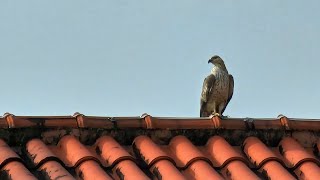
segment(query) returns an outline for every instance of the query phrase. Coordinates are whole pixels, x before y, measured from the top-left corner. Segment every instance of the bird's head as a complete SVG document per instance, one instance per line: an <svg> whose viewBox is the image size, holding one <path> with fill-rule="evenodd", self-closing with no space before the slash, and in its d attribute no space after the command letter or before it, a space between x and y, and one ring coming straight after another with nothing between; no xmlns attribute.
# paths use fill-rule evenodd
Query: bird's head
<svg viewBox="0 0 320 180"><path fill-rule="evenodd" d="M213 57L209 59L208 63L212 63L213 65L220 66L224 66L224 61L218 56L217 55L213 56Z"/></svg>

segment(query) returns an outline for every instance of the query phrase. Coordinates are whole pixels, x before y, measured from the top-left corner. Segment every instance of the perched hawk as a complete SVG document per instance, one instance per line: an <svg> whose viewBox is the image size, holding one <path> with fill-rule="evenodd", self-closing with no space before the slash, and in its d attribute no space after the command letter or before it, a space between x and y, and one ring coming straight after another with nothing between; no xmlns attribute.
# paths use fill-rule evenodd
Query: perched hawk
<svg viewBox="0 0 320 180"><path fill-rule="evenodd" d="M204 80L201 96L201 102L200 117L208 117L211 115L216 115L221 116L232 97L234 88L234 83L233 76L229 74L223 60L218 56L214 56L207 62L213 64L214 66L211 71L211 74L207 76Z"/></svg>

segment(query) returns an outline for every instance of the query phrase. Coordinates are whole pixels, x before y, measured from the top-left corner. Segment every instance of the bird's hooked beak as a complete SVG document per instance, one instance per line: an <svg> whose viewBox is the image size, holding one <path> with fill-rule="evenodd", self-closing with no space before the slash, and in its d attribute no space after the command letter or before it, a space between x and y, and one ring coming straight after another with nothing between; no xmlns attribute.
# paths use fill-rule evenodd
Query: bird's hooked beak
<svg viewBox="0 0 320 180"><path fill-rule="evenodd" d="M208 62L208 64L213 62L212 59L209 59Z"/></svg>

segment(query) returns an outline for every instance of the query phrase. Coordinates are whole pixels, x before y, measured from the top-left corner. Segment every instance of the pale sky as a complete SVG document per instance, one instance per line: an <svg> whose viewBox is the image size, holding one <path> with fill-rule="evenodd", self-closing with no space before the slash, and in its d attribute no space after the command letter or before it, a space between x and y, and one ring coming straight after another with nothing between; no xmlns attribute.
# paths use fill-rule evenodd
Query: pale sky
<svg viewBox="0 0 320 180"><path fill-rule="evenodd" d="M280 113L289 117L308 118L320 118L319 104L320 100L320 61L318 53L320 52L320 1L262 0L233 1L203 0L168 0L154 1L146 0L134 1L116 0L84 1L80 0L58 1L30 0L26 1L0 0L0 55L1 67L0 76L2 86L0 96L0 114L10 112L16 115L70 115L77 111L87 115L116 116L138 116L145 112L156 116L199 117L200 96L203 80L210 72L211 66L207 62L212 55L219 55L224 59L229 72L234 76L235 84L234 96L224 114L233 117L276 117Z"/></svg>

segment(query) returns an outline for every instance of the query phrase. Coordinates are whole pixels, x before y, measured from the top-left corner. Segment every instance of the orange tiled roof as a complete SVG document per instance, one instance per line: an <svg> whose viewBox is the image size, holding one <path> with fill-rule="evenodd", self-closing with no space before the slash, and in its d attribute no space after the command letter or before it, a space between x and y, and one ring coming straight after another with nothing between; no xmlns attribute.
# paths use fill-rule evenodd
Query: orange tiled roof
<svg viewBox="0 0 320 180"><path fill-rule="evenodd" d="M77 113L73 116L17 116L7 113L0 120L0 179L26 180L31 179L128 179L176 179L275 179L320 179L319 157L320 141L320 120L307 120L289 119L284 116L274 119L252 119L230 118L226 120L222 120L217 117L207 118L159 118L146 115L139 117L101 117L87 116Z"/></svg>

